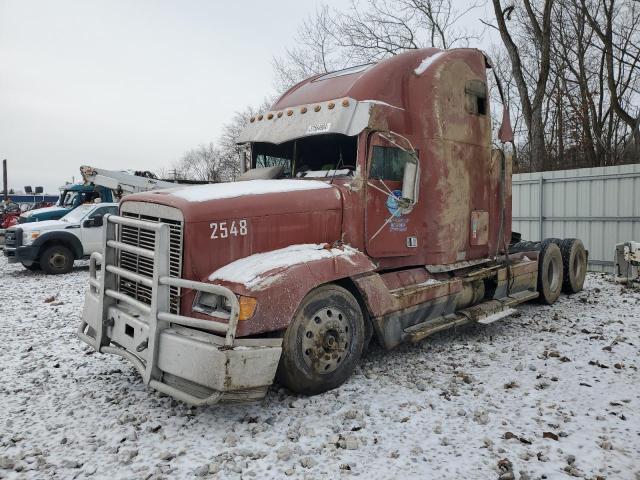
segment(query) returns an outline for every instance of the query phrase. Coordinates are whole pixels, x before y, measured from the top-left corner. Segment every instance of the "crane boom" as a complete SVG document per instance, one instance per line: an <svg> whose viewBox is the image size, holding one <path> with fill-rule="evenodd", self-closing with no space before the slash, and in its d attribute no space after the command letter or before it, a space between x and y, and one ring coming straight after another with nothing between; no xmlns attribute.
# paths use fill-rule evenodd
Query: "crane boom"
<svg viewBox="0 0 640 480"><path fill-rule="evenodd" d="M173 183L145 176L136 175L122 171L116 171L87 166L81 166L80 171L84 182L107 188L113 190L118 197L134 193L142 192L151 190L176 187L177 185Z"/></svg>

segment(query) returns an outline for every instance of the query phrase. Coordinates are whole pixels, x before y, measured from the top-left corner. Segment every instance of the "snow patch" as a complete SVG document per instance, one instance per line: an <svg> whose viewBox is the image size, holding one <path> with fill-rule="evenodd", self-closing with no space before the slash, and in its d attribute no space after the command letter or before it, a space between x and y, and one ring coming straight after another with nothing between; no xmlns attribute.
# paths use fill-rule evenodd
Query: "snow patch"
<svg viewBox="0 0 640 480"><path fill-rule="evenodd" d="M356 254L358 250L348 246L340 248L325 248L327 244L299 244L268 252L255 254L245 258L240 259L222 267L214 272L209 277L210 281L220 280L242 284L251 289L258 287L264 288L268 286L267 279L264 279L265 274L274 270L291 266L328 258L347 257Z"/></svg>
<svg viewBox="0 0 640 480"><path fill-rule="evenodd" d="M424 59L416 69L414 70L417 75L422 75L433 63L435 61L441 57L446 52L438 52Z"/></svg>
<svg viewBox="0 0 640 480"><path fill-rule="evenodd" d="M317 181L283 180L250 180L250 181L191 186L183 188L160 191L157 193L166 193L193 202L201 202L220 199L233 198L249 195L256 195L320 189L325 188L331 188L331 186L325 183Z"/></svg>
<svg viewBox="0 0 640 480"><path fill-rule="evenodd" d="M377 100L363 100L362 103L370 103L389 107L401 110L404 110L404 108L393 105L383 101Z"/></svg>
<svg viewBox="0 0 640 480"><path fill-rule="evenodd" d="M424 286L431 286L446 283L435 279L428 279L416 285L417 286L421 287Z"/></svg>
<svg viewBox="0 0 640 480"><path fill-rule="evenodd" d="M304 176L303 178L329 178L335 176L347 175L352 171L349 169L339 169L337 170L328 170L312 171L302 172Z"/></svg>

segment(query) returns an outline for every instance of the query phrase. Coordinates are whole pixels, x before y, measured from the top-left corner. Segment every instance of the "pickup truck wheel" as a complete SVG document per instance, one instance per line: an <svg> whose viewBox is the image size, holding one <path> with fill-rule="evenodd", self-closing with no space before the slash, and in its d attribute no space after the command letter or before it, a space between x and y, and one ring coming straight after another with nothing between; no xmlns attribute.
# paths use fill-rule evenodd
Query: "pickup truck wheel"
<svg viewBox="0 0 640 480"><path fill-rule="evenodd" d="M336 285L324 285L310 292L303 300L284 336L283 343L283 351L278 371L278 382L295 392L306 394L318 394L337 387L346 381L355 368L362 354L365 340L365 333L364 317L357 301L349 291Z"/></svg>
<svg viewBox="0 0 640 480"><path fill-rule="evenodd" d="M61 274L68 273L72 269L74 258L70 249L62 245L53 245L55 246L48 247L42 254L39 262L43 271L48 274Z"/></svg>
<svg viewBox="0 0 640 480"><path fill-rule="evenodd" d="M22 263L22 264L24 268L30 271L36 271L40 270L40 265L38 262L34 262L29 265L27 265L24 263Z"/></svg>
<svg viewBox="0 0 640 480"><path fill-rule="evenodd" d="M538 259L538 270L537 289L539 293L539 301L549 305L553 304L558 298L561 292L563 283L563 263L560 249L553 239L548 239L541 242L541 247Z"/></svg>
<svg viewBox="0 0 640 480"><path fill-rule="evenodd" d="M560 242L560 247L564 269L564 274L562 291L566 293L575 293L582 291L586 275L587 265L587 253L581 240L577 239L565 239Z"/></svg>

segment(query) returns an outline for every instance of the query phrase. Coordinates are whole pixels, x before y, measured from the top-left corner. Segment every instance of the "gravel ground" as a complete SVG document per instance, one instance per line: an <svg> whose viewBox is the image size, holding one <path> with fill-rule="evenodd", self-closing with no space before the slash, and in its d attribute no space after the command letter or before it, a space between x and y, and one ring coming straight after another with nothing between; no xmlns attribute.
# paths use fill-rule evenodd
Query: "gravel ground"
<svg viewBox="0 0 640 480"><path fill-rule="evenodd" d="M93 354L73 335L80 318L89 269L83 264L66 276L48 277L7 263L0 258L0 284L5 288L0 313L0 478L222 478L404 478L508 479L569 478L640 479L640 291L625 289L604 275L589 275L584 293L562 299L552 307L525 305L518 316L484 327L474 326L440 334L417 345L402 347L388 353L374 346L347 385L314 398L293 395L276 385L263 402L245 405L192 408L145 388L133 367L119 357Z"/></svg>

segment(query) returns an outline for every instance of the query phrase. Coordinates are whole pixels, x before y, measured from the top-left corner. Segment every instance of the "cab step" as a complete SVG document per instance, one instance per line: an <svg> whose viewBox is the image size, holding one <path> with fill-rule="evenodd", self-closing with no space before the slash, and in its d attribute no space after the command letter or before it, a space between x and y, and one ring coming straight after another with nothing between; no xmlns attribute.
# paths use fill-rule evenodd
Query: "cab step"
<svg viewBox="0 0 640 480"><path fill-rule="evenodd" d="M473 306L448 315L436 317L406 328L404 332L405 339L410 342L417 342L435 333L451 328L471 323L477 323L485 325L507 317L517 312L512 306L519 304L538 297L538 292L528 290L521 292L515 293L509 296L496 300L489 300Z"/></svg>

